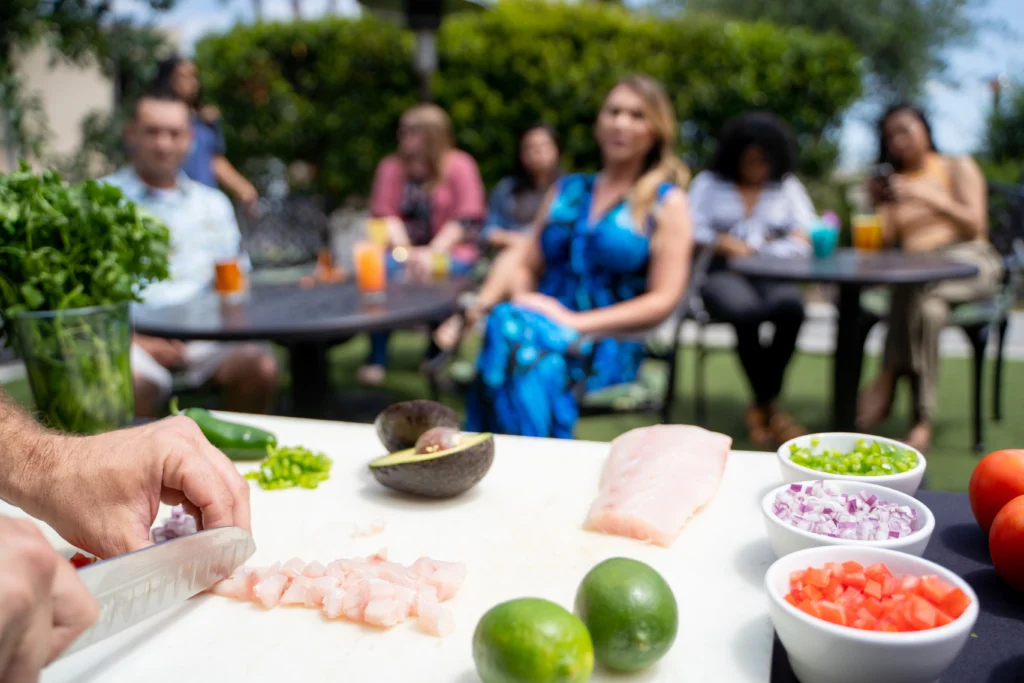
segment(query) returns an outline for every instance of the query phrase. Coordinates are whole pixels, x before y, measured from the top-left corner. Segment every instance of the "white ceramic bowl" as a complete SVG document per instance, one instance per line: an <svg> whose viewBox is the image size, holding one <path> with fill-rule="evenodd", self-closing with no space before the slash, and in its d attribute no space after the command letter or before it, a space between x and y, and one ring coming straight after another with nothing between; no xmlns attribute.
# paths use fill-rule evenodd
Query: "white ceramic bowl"
<svg viewBox="0 0 1024 683"><path fill-rule="evenodd" d="M792 669L801 683L935 683L961 651L978 617L979 605L977 594L959 576L935 563L904 553L880 548L844 546L827 546L798 551L777 560L767 571L765 580L771 618L776 632L787 652ZM866 566L883 561L896 576L934 574L963 591L971 600L970 606L960 617L947 625L923 631L896 633L867 631L834 624L804 613L787 602L785 596L789 590L789 574L796 570L823 566L827 561L840 563L852 560Z"/></svg>
<svg viewBox="0 0 1024 683"><path fill-rule="evenodd" d="M876 496L883 501L913 508L918 514L913 533L903 538L880 540L855 540L835 538L800 529L774 515L774 503L777 493L790 487L790 483L783 484L764 496L761 507L767 533L776 557L781 557L797 551L813 547L846 545L856 547L872 547L892 549L918 556L922 556L929 542L935 526L934 515L926 506L914 498L896 490L859 481L832 479L823 479L827 483L835 485L842 494L856 495L863 491ZM816 480L795 483L810 485Z"/></svg>
<svg viewBox="0 0 1024 683"><path fill-rule="evenodd" d="M796 483L809 480L828 478L835 480L852 481L861 481L889 488L913 496L919 487L926 471L926 460L920 452L901 442L890 439L864 434L836 432L827 432L797 437L786 442L776 451L783 480L788 483ZM846 475L822 472L793 463L790 459L790 446L795 444L799 447L811 447L812 439L816 439L820 442L813 449L833 449L848 453L854 449L858 440L873 441L911 450L918 456L918 465L907 472L890 475L869 476L865 475Z"/></svg>

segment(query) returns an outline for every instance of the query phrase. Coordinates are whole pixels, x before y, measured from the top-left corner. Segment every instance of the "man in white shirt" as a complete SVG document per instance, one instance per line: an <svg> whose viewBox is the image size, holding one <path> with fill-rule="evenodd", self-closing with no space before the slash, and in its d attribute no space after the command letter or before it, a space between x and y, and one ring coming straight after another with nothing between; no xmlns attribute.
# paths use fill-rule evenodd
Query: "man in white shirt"
<svg viewBox="0 0 1024 683"><path fill-rule="evenodd" d="M128 199L152 212L166 223L171 234L170 279L150 286L143 292L144 306L167 306L184 302L212 287L218 258L237 256L241 237L233 209L224 193L189 179L180 169L193 144L188 105L173 93L154 92L143 95L136 104L133 118L126 130L127 141L133 150L132 163L100 181L119 187ZM278 370L275 358L266 346L248 344L178 341L135 335L132 350L132 364L135 383L136 411L139 416L154 416L156 406L166 400L174 389L174 375L180 373L186 386L197 387L211 382L225 391L225 409L243 412L269 412L277 389Z"/></svg>

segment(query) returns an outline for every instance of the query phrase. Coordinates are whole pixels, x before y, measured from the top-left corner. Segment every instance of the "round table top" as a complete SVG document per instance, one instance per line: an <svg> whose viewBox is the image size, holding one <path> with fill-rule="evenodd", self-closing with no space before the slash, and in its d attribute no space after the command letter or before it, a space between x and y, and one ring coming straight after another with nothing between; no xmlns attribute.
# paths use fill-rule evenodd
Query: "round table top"
<svg viewBox="0 0 1024 683"><path fill-rule="evenodd" d="M767 279L806 282L821 282L870 286L874 285L919 284L952 279L968 278L977 275L979 270L976 266L954 261L937 254L925 253L908 253L892 250L873 252L839 248L829 259L805 258L789 258L760 255L730 259L728 263L730 269L747 276Z"/></svg>
<svg viewBox="0 0 1024 683"><path fill-rule="evenodd" d="M314 342L345 338L358 333L388 330L419 323L438 321L453 311L458 298L470 284L466 280L454 279L449 281L429 283L389 283L385 296L378 300L362 295L354 283L320 284L307 290L295 284L279 285L255 284L245 299L235 302L224 301L216 292L209 292L180 305L149 309L140 306L133 314L135 329L140 334L173 339L234 341L263 340L282 342Z"/></svg>

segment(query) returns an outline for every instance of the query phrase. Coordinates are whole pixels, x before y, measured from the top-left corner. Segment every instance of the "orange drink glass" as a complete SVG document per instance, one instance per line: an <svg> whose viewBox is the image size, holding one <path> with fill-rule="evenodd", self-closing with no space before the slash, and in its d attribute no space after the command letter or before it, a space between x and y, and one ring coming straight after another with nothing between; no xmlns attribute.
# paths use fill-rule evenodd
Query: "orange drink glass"
<svg viewBox="0 0 1024 683"><path fill-rule="evenodd" d="M245 276L240 263L240 259L236 257L215 262L215 290L224 298L238 298L246 292L247 284Z"/></svg>
<svg viewBox="0 0 1024 683"><path fill-rule="evenodd" d="M354 247L353 258L357 285L361 292L369 294L384 292L386 285L386 272L385 253L382 247L372 242L360 242Z"/></svg>
<svg viewBox="0 0 1024 683"><path fill-rule="evenodd" d="M852 237L853 244L856 249L871 251L881 249L883 245L882 225L881 216L877 214L858 214L851 217Z"/></svg>

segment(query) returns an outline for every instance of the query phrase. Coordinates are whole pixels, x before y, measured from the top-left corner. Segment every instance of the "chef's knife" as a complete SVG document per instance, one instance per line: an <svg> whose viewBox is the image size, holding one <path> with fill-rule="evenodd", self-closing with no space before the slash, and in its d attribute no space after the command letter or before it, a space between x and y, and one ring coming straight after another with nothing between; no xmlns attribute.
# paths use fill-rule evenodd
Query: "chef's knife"
<svg viewBox="0 0 1024 683"><path fill-rule="evenodd" d="M62 653L64 657L116 634L185 601L226 578L255 553L255 544L250 534L241 528L227 527L198 532L84 567L77 574L100 605L100 614L96 622Z"/></svg>

